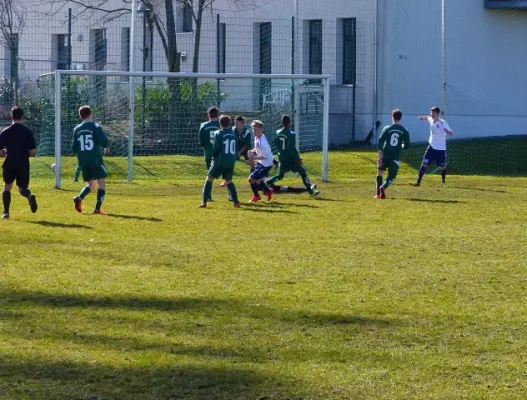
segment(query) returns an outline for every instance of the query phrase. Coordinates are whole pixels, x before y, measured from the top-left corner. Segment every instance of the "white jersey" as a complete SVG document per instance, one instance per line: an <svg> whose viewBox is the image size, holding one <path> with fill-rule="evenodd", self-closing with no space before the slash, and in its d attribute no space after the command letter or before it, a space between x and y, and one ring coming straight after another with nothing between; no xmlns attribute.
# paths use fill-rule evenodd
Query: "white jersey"
<svg viewBox="0 0 527 400"><path fill-rule="evenodd" d="M254 143L255 141L255 148L257 156L264 157L264 159L257 161L265 167L269 167L273 165L274 156L268 141L265 135L263 135L259 138L255 138Z"/></svg>
<svg viewBox="0 0 527 400"><path fill-rule="evenodd" d="M447 122L443 119L439 119L434 122L432 118L428 117L428 121L430 124L430 132L429 143L432 148L436 150L446 150L446 135L445 129L451 130Z"/></svg>

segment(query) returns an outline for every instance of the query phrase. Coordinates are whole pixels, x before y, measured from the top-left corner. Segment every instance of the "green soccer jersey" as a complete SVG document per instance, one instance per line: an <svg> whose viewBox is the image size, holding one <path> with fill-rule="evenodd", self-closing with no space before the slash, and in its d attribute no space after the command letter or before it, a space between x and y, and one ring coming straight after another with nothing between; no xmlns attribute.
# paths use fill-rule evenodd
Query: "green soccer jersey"
<svg viewBox="0 0 527 400"><path fill-rule="evenodd" d="M383 158L397 161L400 160L402 149L408 148L410 144L409 132L401 125L397 124L391 124L393 125L386 126L381 133L378 143L378 150L383 150Z"/></svg>
<svg viewBox="0 0 527 400"><path fill-rule="evenodd" d="M213 157L213 162L214 166L218 168L222 168L226 169L233 168L236 162L236 137L231 128L222 129L217 132L214 137L214 141L212 153Z"/></svg>
<svg viewBox="0 0 527 400"><path fill-rule="evenodd" d="M237 143L237 152L239 152L245 145L246 151L245 149L245 154L250 148L251 150L251 130L248 128L244 127L241 131L236 130L236 128L233 128L233 131L236 137Z"/></svg>
<svg viewBox="0 0 527 400"><path fill-rule="evenodd" d="M90 167L103 165L103 158L102 149L107 148L108 146L108 139L102 128L97 123L90 121L83 122L74 129L74 135L72 147L77 156L79 167L85 167L90 166Z"/></svg>
<svg viewBox="0 0 527 400"><path fill-rule="evenodd" d="M279 155L279 159L280 163L284 163L289 164L294 163L300 158L298 150L296 148L296 136L293 130L285 128L282 129L277 131L275 139L275 149Z"/></svg>
<svg viewBox="0 0 527 400"><path fill-rule="evenodd" d="M210 121L202 123L199 130L199 141L201 146L204 150L204 154L206 159L212 158L212 152L214 141L214 136L216 132L220 129L219 123L216 119L216 121Z"/></svg>

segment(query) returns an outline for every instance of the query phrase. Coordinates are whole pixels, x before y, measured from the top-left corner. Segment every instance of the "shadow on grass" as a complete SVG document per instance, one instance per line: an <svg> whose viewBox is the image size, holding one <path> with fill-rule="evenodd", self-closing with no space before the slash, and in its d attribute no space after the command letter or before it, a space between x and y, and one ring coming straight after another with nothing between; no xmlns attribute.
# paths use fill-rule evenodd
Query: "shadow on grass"
<svg viewBox="0 0 527 400"><path fill-rule="evenodd" d="M433 203L456 204L460 204L467 203L469 202L457 200L432 199L427 199L409 198L405 199L408 201L418 202Z"/></svg>
<svg viewBox="0 0 527 400"><path fill-rule="evenodd" d="M265 398L266 393L259 393L259 386L279 387L283 384L273 377L237 366L224 367L185 365L174 361L171 365L161 364L154 366L149 362L140 365L130 362L130 358L124 353L122 363L117 365L95 364L90 362L56 361L41 359L25 359L3 358L2 380L6 385L3 391L6 398L91 399L162 399ZM24 387L24 381L33 383Z"/></svg>
<svg viewBox="0 0 527 400"><path fill-rule="evenodd" d="M410 201L415 201L421 203L434 203L453 204L466 204L469 202L467 201L457 200L453 200L433 199L415 199L409 198L411 199L404 199Z"/></svg>
<svg viewBox="0 0 527 400"><path fill-rule="evenodd" d="M124 219L131 219L145 221L158 222L162 222L162 219L157 218L153 217L145 217L133 215L118 214L110 213L106 213L105 215L109 217L119 218Z"/></svg>
<svg viewBox="0 0 527 400"><path fill-rule="evenodd" d="M314 359L333 360L337 355L342 359L355 358L355 349L342 349L342 338L349 340L364 330L391 330L401 325L401 321L388 318L355 315L344 312L331 313L284 309L279 306L256 305L256 299L189 298L115 297L76 294L72 295L12 289L2 298L3 308L22 308L27 318L28 303L51 308L53 314L41 313L38 327L16 331L17 338L35 342L44 341L52 352L54 347L72 349L77 355L85 354L85 361L60 360L60 356L53 356L53 361L23 352L18 356L4 354L0 374L7 398L17 398L17 388L25 387L24 395L29 398L62 398L76 399L97 398L185 399L250 398L296 398L308 395L306 386L282 381L280 377L251 369L251 365L283 360L298 362L310 362ZM256 344L238 339L266 326L270 334L294 332L303 337L293 348L285 347L271 340ZM313 349L311 337L320 335L320 329L328 329L323 333L335 339ZM70 322L57 326L57 317L63 314ZM21 319L14 310L3 317ZM96 312L114 307L118 312ZM200 337L198 341L189 341L184 337ZM148 310L141 318L135 311ZM230 326L228 330L217 331L219 326ZM104 362L97 362L101 354L106 354ZM152 309L169 313L155 314ZM114 357L116 362L105 362Z"/></svg>
<svg viewBox="0 0 527 400"><path fill-rule="evenodd" d="M507 191L505 190L486 189L484 188L464 187L449 186L448 188L451 189L456 189L466 191L482 191L486 192L503 193L507 193Z"/></svg>
<svg viewBox="0 0 527 400"><path fill-rule="evenodd" d="M254 212L263 213L281 213L298 214L297 212L293 211L280 209L276 207L272 208L273 207L266 208L268 207L245 206L241 208L244 211Z"/></svg>
<svg viewBox="0 0 527 400"><path fill-rule="evenodd" d="M73 224L54 222L45 220L41 220L39 221L27 221L30 223L53 228L61 228L82 229L92 229L92 227L90 226L79 224Z"/></svg>
<svg viewBox="0 0 527 400"><path fill-rule="evenodd" d="M287 207L291 207L308 208L319 208L315 205L306 204L292 203L286 203L286 204L273 201L271 204L280 205L278 206Z"/></svg>

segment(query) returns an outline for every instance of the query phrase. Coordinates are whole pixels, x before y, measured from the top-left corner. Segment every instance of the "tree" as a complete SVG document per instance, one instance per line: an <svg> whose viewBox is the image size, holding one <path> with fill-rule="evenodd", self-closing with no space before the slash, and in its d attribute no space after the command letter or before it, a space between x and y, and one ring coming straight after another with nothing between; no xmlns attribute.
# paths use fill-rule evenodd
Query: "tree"
<svg viewBox="0 0 527 400"><path fill-rule="evenodd" d="M25 25L25 14L21 4L16 0L0 0L0 44L6 47L10 53L10 69L11 71L9 79L13 92L11 97L16 105L19 101L19 87L20 83L19 79L18 58L18 44Z"/></svg>

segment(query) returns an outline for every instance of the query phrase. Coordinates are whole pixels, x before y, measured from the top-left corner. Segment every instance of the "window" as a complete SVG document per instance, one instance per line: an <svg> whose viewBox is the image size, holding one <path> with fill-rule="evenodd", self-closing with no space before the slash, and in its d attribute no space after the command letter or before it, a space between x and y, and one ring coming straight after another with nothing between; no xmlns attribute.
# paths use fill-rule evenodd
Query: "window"
<svg viewBox="0 0 527 400"><path fill-rule="evenodd" d="M265 23L260 23L259 26L259 74L268 74L272 73L272 22L267 22Z"/></svg>
<svg viewBox="0 0 527 400"><path fill-rule="evenodd" d="M226 23L220 23L219 26L218 37L218 44L219 44L218 48L219 52L218 57L218 73L226 73Z"/></svg>
<svg viewBox="0 0 527 400"><path fill-rule="evenodd" d="M356 18L348 18L342 20L343 45L342 52L342 83L348 85L356 85Z"/></svg>
<svg viewBox="0 0 527 400"><path fill-rule="evenodd" d="M121 70L126 71L130 71L130 28L121 28Z"/></svg>
<svg viewBox="0 0 527 400"><path fill-rule="evenodd" d="M490 8L522 10L527 10L527 0L484 0L484 8Z"/></svg>
<svg viewBox="0 0 527 400"><path fill-rule="evenodd" d="M192 32L193 30L193 15L192 4L192 0L187 0L183 6L183 21L182 32Z"/></svg>
<svg viewBox="0 0 527 400"><path fill-rule="evenodd" d="M94 29L90 31L90 60L95 70L104 70L107 63L107 50L106 29Z"/></svg>
<svg viewBox="0 0 527 400"><path fill-rule="evenodd" d="M309 25L309 74L322 74L322 20L310 20Z"/></svg>
<svg viewBox="0 0 527 400"><path fill-rule="evenodd" d="M153 24L149 24L145 26L144 38L145 42L144 43L143 66L143 71L153 71Z"/></svg>
<svg viewBox="0 0 527 400"><path fill-rule="evenodd" d="M259 62L258 69L258 73L263 74L272 74L272 22L259 23L259 47L258 56ZM260 79L259 86L259 102L261 107L264 102L264 98L271 92L271 80L267 79Z"/></svg>
<svg viewBox="0 0 527 400"><path fill-rule="evenodd" d="M69 69L70 63L70 54L68 44L68 34L59 34L55 36L56 40L56 69L60 69L62 70Z"/></svg>

